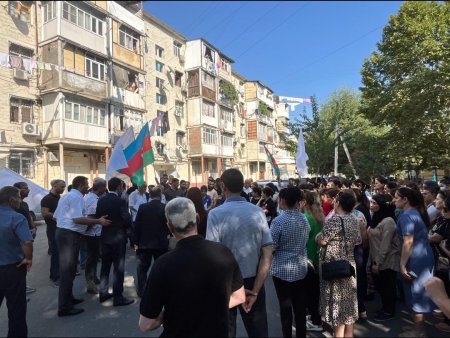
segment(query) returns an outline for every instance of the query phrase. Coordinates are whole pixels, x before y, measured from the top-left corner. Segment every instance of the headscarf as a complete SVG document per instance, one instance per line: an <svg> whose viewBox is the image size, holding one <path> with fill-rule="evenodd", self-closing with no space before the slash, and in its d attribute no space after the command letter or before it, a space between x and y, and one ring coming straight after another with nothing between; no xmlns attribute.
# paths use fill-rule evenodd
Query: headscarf
<svg viewBox="0 0 450 338"><path fill-rule="evenodd" d="M394 206L390 203L392 198L388 195L375 195L371 198L379 205L379 210L373 214L369 225L370 225L371 228L375 228L383 219L390 217L394 219L394 221L396 220L395 213L395 206Z"/></svg>

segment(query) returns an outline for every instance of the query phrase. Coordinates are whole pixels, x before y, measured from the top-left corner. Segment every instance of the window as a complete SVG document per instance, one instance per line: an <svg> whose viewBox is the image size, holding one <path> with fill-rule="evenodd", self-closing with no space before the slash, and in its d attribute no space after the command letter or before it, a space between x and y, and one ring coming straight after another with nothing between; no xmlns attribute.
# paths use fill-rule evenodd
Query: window
<svg viewBox="0 0 450 338"><path fill-rule="evenodd" d="M181 50L182 44L177 41L174 41L173 44L173 51L175 56L180 56L181 52Z"/></svg>
<svg viewBox="0 0 450 338"><path fill-rule="evenodd" d="M98 35L103 36L104 30L105 22L99 18L87 13L83 10L73 5L74 3L64 2L62 12L63 10L63 18L80 27ZM44 23L45 21L46 15L44 11ZM47 14L48 20L52 19ZM54 6L53 9L57 5L52 5Z"/></svg>
<svg viewBox="0 0 450 338"><path fill-rule="evenodd" d="M167 100L165 95L162 95L157 93L156 96L156 101L158 104L162 104L162 105L166 104L166 100Z"/></svg>
<svg viewBox="0 0 450 338"><path fill-rule="evenodd" d="M206 102L208 101L203 101L202 104L202 115L208 117L210 117L214 118L215 116L214 108L214 104L212 103Z"/></svg>
<svg viewBox="0 0 450 338"><path fill-rule="evenodd" d="M183 115L184 107L184 103L180 101L175 101L175 116L182 117Z"/></svg>
<svg viewBox="0 0 450 338"><path fill-rule="evenodd" d="M215 80L214 82L214 77L210 75L204 71L202 71L202 85L203 85L213 90L215 90L215 85L214 87Z"/></svg>
<svg viewBox="0 0 450 338"><path fill-rule="evenodd" d="M155 67L156 71L163 72L163 70L164 64L160 62L156 61L155 63Z"/></svg>
<svg viewBox="0 0 450 338"><path fill-rule="evenodd" d="M79 122L84 123L105 126L106 120L106 112L103 107L79 103L66 100L65 103L65 110L64 115L66 120L70 120Z"/></svg>
<svg viewBox="0 0 450 338"><path fill-rule="evenodd" d="M29 178L34 178L34 152L30 151L11 151L9 158L9 163L8 167L12 170L24 177Z"/></svg>
<svg viewBox="0 0 450 338"><path fill-rule="evenodd" d="M123 25L121 25L119 29L119 45L120 45L136 53L140 52L139 51L139 34L128 28Z"/></svg>
<svg viewBox="0 0 450 338"><path fill-rule="evenodd" d="M216 130L209 128L205 128L207 127L203 128L203 143L208 144L216 145L217 143L217 135Z"/></svg>
<svg viewBox="0 0 450 338"><path fill-rule="evenodd" d="M24 22L29 22L31 9L31 5L30 1L9 1L8 4L8 11L10 16Z"/></svg>
<svg viewBox="0 0 450 338"><path fill-rule="evenodd" d="M229 110L221 109L221 120L230 124L234 123L233 122L233 115L232 111Z"/></svg>
<svg viewBox="0 0 450 338"><path fill-rule="evenodd" d="M164 56L164 49L161 47L157 45L155 45L155 55L161 58L165 57Z"/></svg>
<svg viewBox="0 0 450 338"><path fill-rule="evenodd" d="M223 70L227 72L230 72L230 64L226 61L223 59L221 59L221 65Z"/></svg>
<svg viewBox="0 0 450 338"><path fill-rule="evenodd" d="M232 147L233 145L233 139L232 135L223 134L221 140L222 141L221 145L225 147Z"/></svg>
<svg viewBox="0 0 450 338"><path fill-rule="evenodd" d="M181 87L181 81L183 74L181 72L177 72L176 70L175 75L175 86Z"/></svg>
<svg viewBox="0 0 450 338"><path fill-rule="evenodd" d="M157 153L158 155L163 156L165 155L165 151L164 147L165 148L164 144L163 144L160 142L156 142L156 147Z"/></svg>
<svg viewBox="0 0 450 338"><path fill-rule="evenodd" d="M33 123L33 110L34 102L31 100L24 99L12 97L10 99L10 123L22 123L26 122L29 123Z"/></svg>
<svg viewBox="0 0 450 338"><path fill-rule="evenodd" d="M181 132L177 132L176 135L176 143L178 146L186 144L185 143L185 133Z"/></svg>
<svg viewBox="0 0 450 338"><path fill-rule="evenodd" d="M259 143L259 153L264 154L265 152L265 145L263 143Z"/></svg>
<svg viewBox="0 0 450 338"><path fill-rule="evenodd" d="M215 52L209 47L205 45L204 46L205 53L204 54L205 58L212 62L215 62Z"/></svg>
<svg viewBox="0 0 450 338"><path fill-rule="evenodd" d="M43 16L43 22L45 23L55 18L56 16L56 5L55 1L45 1L47 2L43 2L42 8Z"/></svg>
<svg viewBox="0 0 450 338"><path fill-rule="evenodd" d="M267 135L266 137L266 126L262 124L258 123L258 134L259 138L266 139Z"/></svg>
<svg viewBox="0 0 450 338"><path fill-rule="evenodd" d="M86 65L85 66L85 75L88 77L103 81L105 80L105 64L103 60L103 59L97 57L91 54L86 54L85 61Z"/></svg>
<svg viewBox="0 0 450 338"><path fill-rule="evenodd" d="M164 80L160 79L161 78L156 77L156 87L162 89L164 88Z"/></svg>
<svg viewBox="0 0 450 338"><path fill-rule="evenodd" d="M11 67L14 68L25 70L24 64L26 59L28 61L26 62L31 62L31 58L33 57L34 53L33 49L31 49L12 43L11 43L9 47L9 51Z"/></svg>
<svg viewBox="0 0 450 338"><path fill-rule="evenodd" d="M160 123L159 121L159 126L156 131L157 135L158 136L162 136L164 135L161 121L162 121L163 116L165 113L164 111L158 110L157 111L157 118L158 116Z"/></svg>

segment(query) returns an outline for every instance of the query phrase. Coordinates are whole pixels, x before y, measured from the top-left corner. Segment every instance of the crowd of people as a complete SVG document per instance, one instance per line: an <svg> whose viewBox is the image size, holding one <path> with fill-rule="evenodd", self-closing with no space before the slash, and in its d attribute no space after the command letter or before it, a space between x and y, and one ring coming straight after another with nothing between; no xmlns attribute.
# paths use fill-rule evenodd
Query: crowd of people
<svg viewBox="0 0 450 338"><path fill-rule="evenodd" d="M41 200L41 215L45 219L50 258L49 278L58 289L58 316L73 316L85 311L78 306L84 299L74 297L73 286L74 278L83 268L87 293L97 294L100 304L112 298L112 306L127 306L135 301L123 296L125 263L128 242L136 256L136 291L140 301L139 328L145 332L164 326L164 336L208 336L235 337L237 311L239 311L249 337L268 337L268 328L264 282L271 275L279 303L282 336L292 338L295 319L295 336L304 337L307 331L323 331L323 321L332 326L335 337L352 337L354 323L369 316L378 323L395 319L397 299L403 299L411 313L414 325L404 328L401 337L422 337L426 335L424 323L426 313L442 319L436 326L439 331L450 332L449 268L450 248L450 178L419 183L376 177L372 187L358 178L352 182L336 177L302 180L290 179L285 187L274 181L263 186L244 177L238 169L227 169L217 180L210 176L206 185L191 188L189 182L163 174L158 185L127 186L120 178L95 178L91 188L85 176L76 176L68 187L62 179L53 180L48 194ZM10 337L24 337L28 335L26 322L27 292L36 291L26 283L26 274L31 268L36 227L25 200L30 192L25 181L0 189L0 301L7 299ZM364 303L373 299L375 291L380 295L380 310L368 314ZM112 294L108 280L113 267Z"/></svg>

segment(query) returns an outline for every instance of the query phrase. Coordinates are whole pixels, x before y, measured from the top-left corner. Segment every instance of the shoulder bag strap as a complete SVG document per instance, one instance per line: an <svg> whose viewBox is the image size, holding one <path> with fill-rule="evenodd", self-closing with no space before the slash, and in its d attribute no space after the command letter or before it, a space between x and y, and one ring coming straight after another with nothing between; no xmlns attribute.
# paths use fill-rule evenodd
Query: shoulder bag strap
<svg viewBox="0 0 450 338"><path fill-rule="evenodd" d="M341 225L343 233L344 241L344 245L346 253L347 257L348 255L348 249L346 243L346 233L344 225L343 218L341 217L339 217L341 222Z"/></svg>

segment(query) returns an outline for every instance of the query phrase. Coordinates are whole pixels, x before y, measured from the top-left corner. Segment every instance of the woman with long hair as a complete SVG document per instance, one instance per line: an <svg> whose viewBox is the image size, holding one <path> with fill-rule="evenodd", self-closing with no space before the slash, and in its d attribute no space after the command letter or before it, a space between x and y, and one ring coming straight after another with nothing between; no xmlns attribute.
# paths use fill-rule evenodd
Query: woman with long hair
<svg viewBox="0 0 450 338"><path fill-rule="evenodd" d="M189 188L187 192L186 197L191 200L194 204L196 212L199 218L197 225L197 232L204 237L206 236L207 214L207 213L204 206L202 195L200 189L196 187L191 187L193 188Z"/></svg>
<svg viewBox="0 0 450 338"><path fill-rule="evenodd" d="M306 323L307 331L322 331L322 322L319 310L320 293L319 262L318 247L315 239L318 233L322 230L324 222L324 216L319 196L317 192L313 191L305 191L305 197L304 214L309 224L310 228L309 238L307 243L308 267L308 272L306 278L306 283L308 288L307 299L307 305L310 314L310 318Z"/></svg>
<svg viewBox="0 0 450 338"><path fill-rule="evenodd" d="M269 187L267 186L262 189L262 196L257 205L260 206L264 213L265 213L268 224L270 226L273 219L276 217L277 213L277 207L273 199L273 197L274 191Z"/></svg>
<svg viewBox="0 0 450 338"><path fill-rule="evenodd" d="M374 320L380 322L389 320L395 318L396 292L396 287L397 273L399 269L400 255L400 242L396 233L395 208L391 203L391 197L388 195L374 195L371 201L370 209L373 213L368 230L369 243L370 247L369 263L375 283L381 297L382 308L375 313Z"/></svg>
<svg viewBox="0 0 450 338"><path fill-rule="evenodd" d="M430 224L423 197L420 191L405 187L401 187L396 191L395 203L396 207L404 210L397 222L397 232L400 238L401 245L400 272L403 279L403 287L406 304L412 311L414 326L399 335L399 337L421 337L425 336L424 319L424 314L430 312L434 309L434 305L425 291L423 284L433 277L434 263L434 257L431 246L428 241L428 232Z"/></svg>
<svg viewBox="0 0 450 338"><path fill-rule="evenodd" d="M356 266L354 256L354 246L361 243L360 231L357 220L352 214L356 201L353 193L349 191L337 193L334 208L335 213L325 224L322 230L316 237L317 244L325 249L321 258L321 263L326 263L338 260L347 260L356 271ZM353 337L353 328L354 324L359 317L358 312L357 290L356 279L354 275L349 277L336 280L321 280L320 285L320 304L321 312L326 322L330 323L333 327L334 337Z"/></svg>

